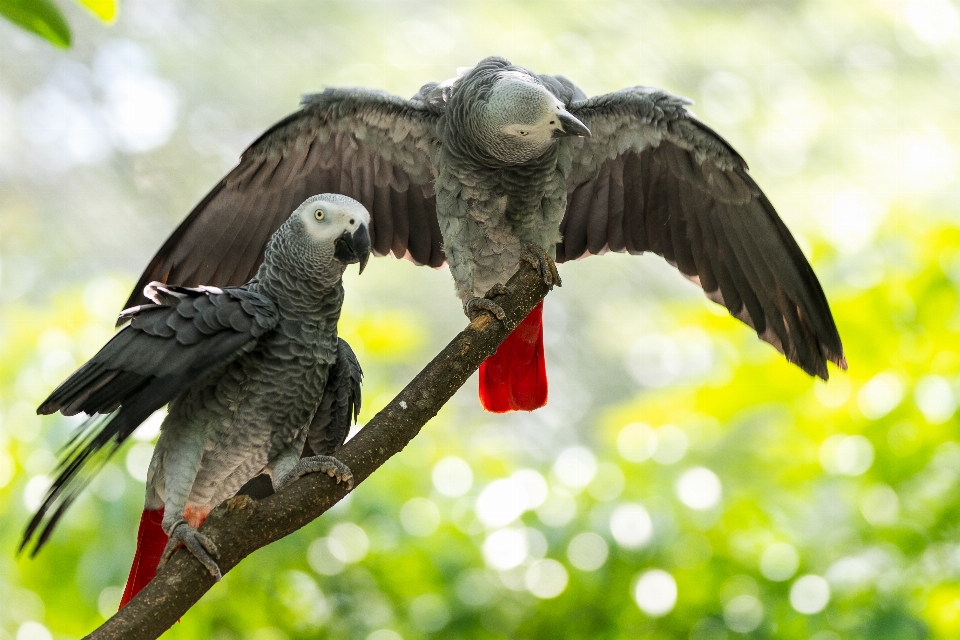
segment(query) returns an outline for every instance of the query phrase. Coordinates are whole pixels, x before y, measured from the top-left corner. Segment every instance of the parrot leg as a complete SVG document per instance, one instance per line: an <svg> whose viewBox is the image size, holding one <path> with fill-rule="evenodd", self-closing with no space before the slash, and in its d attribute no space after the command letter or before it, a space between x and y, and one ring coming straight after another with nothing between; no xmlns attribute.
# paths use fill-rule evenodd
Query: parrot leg
<svg viewBox="0 0 960 640"><path fill-rule="evenodd" d="M219 553L215 544L210 538L202 534L184 520L178 520L173 524L169 533L169 540L162 554L158 568L163 566L181 545L185 546L207 569L217 582L221 579L222 575L215 559L219 559Z"/></svg>
<svg viewBox="0 0 960 640"><path fill-rule="evenodd" d="M489 312L505 325L507 329L513 330L513 324L507 318L502 308L494 302L485 298L474 297L467 300L465 306L465 311L468 317L473 318L476 312L483 310Z"/></svg>
<svg viewBox="0 0 960 640"><path fill-rule="evenodd" d="M555 262L546 252L541 246L531 242L525 244L520 259L528 262L536 268L542 277L545 284L552 288L554 286L562 286L561 279Z"/></svg>
<svg viewBox="0 0 960 640"><path fill-rule="evenodd" d="M489 312L505 325L507 329L511 330L516 326L507 319L502 308L490 299L510 292L506 286L500 283L495 283L487 292L483 298L475 297L468 299L464 305L465 314L472 319L475 313L480 310L484 310Z"/></svg>
<svg viewBox="0 0 960 640"><path fill-rule="evenodd" d="M555 262L542 247L534 243L525 243L520 259L530 263L537 269L545 284L551 287L563 285ZM505 285L498 283L489 289L483 298L477 297L470 298L464 303L465 314L472 319L476 311L483 310L488 311L504 324L511 331L517 327L508 321L502 308L491 299L497 296L506 294L510 291Z"/></svg>
<svg viewBox="0 0 960 640"><path fill-rule="evenodd" d="M300 459L290 471L284 474L273 482L276 493L297 479L310 473L324 473L336 479L338 483L346 483L349 492L353 487L353 475L350 469L341 461L331 456L318 455Z"/></svg>

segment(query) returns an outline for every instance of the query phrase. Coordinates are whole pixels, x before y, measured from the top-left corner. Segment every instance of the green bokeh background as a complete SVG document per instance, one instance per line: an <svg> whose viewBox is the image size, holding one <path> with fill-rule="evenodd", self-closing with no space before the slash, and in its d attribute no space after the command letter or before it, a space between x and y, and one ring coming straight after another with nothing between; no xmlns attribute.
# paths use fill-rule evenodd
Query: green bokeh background
<svg viewBox="0 0 960 640"><path fill-rule="evenodd" d="M68 52L0 22L0 640L82 637L114 612L131 559L152 435L148 426L103 471L36 559L14 556L20 533L55 464L56 453L77 420L33 415L48 391L109 339L116 313L148 257L261 130L296 108L299 95L333 84L378 87L403 96L494 53L542 73L563 73L592 95L635 84L655 85L696 100L695 112L736 146L811 260L833 307L851 368L825 383L806 377L657 257L603 256L560 266L565 285L548 296L545 308L551 399L545 410L497 417L481 412L471 380L409 446L334 510L290 537L251 556L208 593L165 637L227 640L452 638L909 639L960 637L960 454L955 413L960 386L960 258L957 87L960 83L960 8L954 0L470 2L127 0L109 28L74 6L63 6L75 34ZM465 323L448 274L382 257L349 281L340 332L356 349L366 372L361 423L371 418Z"/></svg>

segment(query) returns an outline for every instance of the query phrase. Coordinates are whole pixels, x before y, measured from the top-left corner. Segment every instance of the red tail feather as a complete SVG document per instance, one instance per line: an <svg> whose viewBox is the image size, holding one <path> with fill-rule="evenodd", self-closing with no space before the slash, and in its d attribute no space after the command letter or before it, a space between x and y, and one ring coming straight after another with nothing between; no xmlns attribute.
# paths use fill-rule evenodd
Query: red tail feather
<svg viewBox="0 0 960 640"><path fill-rule="evenodd" d="M144 510L142 514L138 532L136 553L120 604L121 609L155 577L157 566L168 539L161 526L164 511L162 508L158 510Z"/></svg>
<svg viewBox="0 0 960 640"><path fill-rule="evenodd" d="M531 411L545 405L547 398L547 381L544 356L542 315L543 302L539 302L500 346L496 352L480 365L479 399L485 410L497 413L519 410Z"/></svg>

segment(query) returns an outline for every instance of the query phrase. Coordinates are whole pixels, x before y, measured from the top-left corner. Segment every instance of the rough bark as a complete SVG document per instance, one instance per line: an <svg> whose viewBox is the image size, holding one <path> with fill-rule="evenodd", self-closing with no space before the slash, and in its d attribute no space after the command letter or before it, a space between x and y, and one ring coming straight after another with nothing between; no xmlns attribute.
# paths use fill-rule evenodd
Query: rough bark
<svg viewBox="0 0 960 640"><path fill-rule="evenodd" d="M421 371L404 389L335 454L353 471L356 489L371 474L405 446L466 381L486 357L492 354L509 333L502 323L483 311ZM220 552L219 566L224 575L252 552L286 536L317 518L346 495L345 487L324 474L309 474L280 492L260 500L240 495L218 506L209 516L200 530L215 542ZM144 640L157 638L174 623L215 584L213 578L190 553L181 548L149 584L124 608L86 637L92 640L124 639ZM507 284L509 293L495 298L514 327L547 294L548 289L536 269L522 261L520 268Z"/></svg>

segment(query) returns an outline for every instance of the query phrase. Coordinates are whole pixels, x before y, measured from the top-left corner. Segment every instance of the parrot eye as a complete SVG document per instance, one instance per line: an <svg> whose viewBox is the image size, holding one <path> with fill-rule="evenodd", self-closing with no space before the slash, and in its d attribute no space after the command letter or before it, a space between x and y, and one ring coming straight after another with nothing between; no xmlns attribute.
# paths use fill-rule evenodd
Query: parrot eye
<svg viewBox="0 0 960 640"><path fill-rule="evenodd" d="M321 221L324 219L325 214L323 210L318 208L315 212L315 216L316 220Z"/></svg>
<svg viewBox="0 0 960 640"><path fill-rule="evenodd" d="M517 132L519 136L524 136L528 135L528 131L524 130L518 130Z"/></svg>

